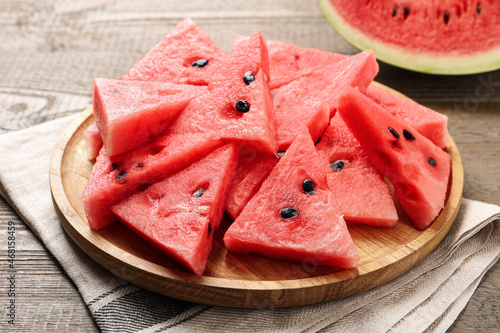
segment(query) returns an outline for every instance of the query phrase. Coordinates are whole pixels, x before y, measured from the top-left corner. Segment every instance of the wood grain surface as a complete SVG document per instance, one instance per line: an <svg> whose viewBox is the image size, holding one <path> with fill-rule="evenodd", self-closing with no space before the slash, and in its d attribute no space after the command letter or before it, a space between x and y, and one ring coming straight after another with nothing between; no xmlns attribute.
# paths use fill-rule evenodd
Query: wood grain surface
<svg viewBox="0 0 500 333"><path fill-rule="evenodd" d="M91 103L91 81L96 76L117 78L123 74L184 17L190 16L227 52L230 47L230 33L250 34L255 29L263 30L264 37L351 55L357 51L343 40L328 24L314 0L245 1L241 0L130 1L93 0L4 0L0 7L0 109L0 134L27 127L66 115L79 113ZM500 71L466 76L432 76L410 72L382 64L377 81L397 89L414 100L448 115L450 132L458 147L462 157L465 177L464 197L500 205ZM17 326L15 332L93 332L97 330L75 288L55 261L7 203L0 199L0 230L6 232L8 221L14 221L18 227L18 265L21 276L18 300L17 322L23 324ZM486 275L468 304L449 331L454 332L498 332L500 325L500 264L496 263ZM7 252L6 237L0 237L0 274L3 282L3 271ZM5 304L7 297L3 291L0 295L0 304Z"/></svg>

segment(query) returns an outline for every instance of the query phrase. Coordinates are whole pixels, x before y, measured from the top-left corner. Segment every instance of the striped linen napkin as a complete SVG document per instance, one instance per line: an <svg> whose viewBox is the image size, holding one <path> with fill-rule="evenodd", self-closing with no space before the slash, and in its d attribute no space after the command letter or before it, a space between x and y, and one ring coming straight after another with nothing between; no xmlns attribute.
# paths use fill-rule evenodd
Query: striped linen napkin
<svg viewBox="0 0 500 333"><path fill-rule="evenodd" d="M49 164L52 151L63 130L75 117L71 116L0 136L0 193L55 257L75 284L101 332L175 332L223 331L230 332L278 331L297 332L307 331L358 332L419 332L424 331L445 332L465 306L484 275L498 260L500 253L500 207L464 198L458 215L452 228L441 244L424 260L405 274L377 288L349 297L320 304L282 309L242 309L218 307L196 304L163 296L138 287L119 278L101 267L76 246L62 228L52 202L49 185ZM28 185L31 191L25 190Z"/></svg>

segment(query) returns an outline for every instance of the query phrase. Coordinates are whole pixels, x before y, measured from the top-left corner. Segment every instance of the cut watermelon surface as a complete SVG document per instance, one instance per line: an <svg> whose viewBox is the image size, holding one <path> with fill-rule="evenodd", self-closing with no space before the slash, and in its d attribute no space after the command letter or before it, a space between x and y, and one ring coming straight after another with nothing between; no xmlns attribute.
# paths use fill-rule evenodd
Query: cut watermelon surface
<svg viewBox="0 0 500 333"><path fill-rule="evenodd" d="M356 89L346 89L339 101L338 110L347 125L377 169L392 182L395 188L395 197L415 224L418 229L425 229L432 223L444 206L450 172L450 155L434 144L403 121L393 116L376 103Z"/></svg>
<svg viewBox="0 0 500 333"><path fill-rule="evenodd" d="M94 122L85 130L84 135L85 142L88 160L92 160L96 159L99 154L100 149L102 148L103 143L97 123Z"/></svg>
<svg viewBox="0 0 500 333"><path fill-rule="evenodd" d="M198 85L208 85L211 81L212 76L219 71L221 67L225 67L228 56L220 47L215 44L205 32L201 30L197 24L188 17L182 21L166 36L146 54L144 58L134 65L122 79L127 80L150 81L165 81L177 83L184 83Z"/></svg>
<svg viewBox="0 0 500 333"><path fill-rule="evenodd" d="M318 68L318 64L314 63L309 64L311 74L299 78L289 83L272 90L274 104L278 150L286 150L296 136L304 126L308 128L314 140L318 139L328 124L329 120L335 113L336 99L346 86L357 87L362 91L371 83L378 72L378 65L372 52L366 51L330 64L325 64L323 69ZM301 66L307 68L305 59Z"/></svg>
<svg viewBox="0 0 500 333"><path fill-rule="evenodd" d="M338 113L332 119L329 125L323 134L320 141L316 146L318 152L328 166L327 179L330 189L336 194L335 198L345 219L349 222L356 222L378 227L392 227L399 220L390 190L382 175L372 164L356 139L347 127Z"/></svg>
<svg viewBox="0 0 500 333"><path fill-rule="evenodd" d="M213 234L218 227L222 218L225 194L236 169L238 154L237 148L233 145L227 145L216 150L184 169L165 179L152 185L144 191L134 195L113 206L112 210L123 223L158 248L197 274L203 274L212 245Z"/></svg>
<svg viewBox="0 0 500 333"><path fill-rule="evenodd" d="M317 152L308 131L304 129L273 169L256 194L245 207L224 235L224 243L230 251L255 253L274 258L296 261L313 260L315 263L350 268L356 267L359 259L357 252L346 225L333 199L333 194L328 188L324 165Z"/></svg>
<svg viewBox="0 0 500 333"><path fill-rule="evenodd" d="M108 157L120 154L135 148L148 141L151 137L159 135L171 123L193 98L208 93L207 87L199 87L192 85L184 85L165 82L150 82L130 81L96 78L94 82L94 96L93 111Z"/></svg>
<svg viewBox="0 0 500 333"><path fill-rule="evenodd" d="M387 111L396 117L401 119L406 122L421 134L426 137L439 147L445 148L450 144L447 126L448 117L411 100L391 93L384 89L372 84L366 89L365 94L380 105Z"/></svg>
<svg viewBox="0 0 500 333"><path fill-rule="evenodd" d="M209 96L202 96L191 101L169 129L169 133L192 133L196 132L209 133L227 142L232 142L236 141L264 153L276 153L276 146L273 105L268 84L268 75L269 69L267 55L267 47L264 39L260 31L239 43L237 52L232 53L232 57L225 68L220 70L209 87L210 91ZM251 76L251 79L244 79Z"/></svg>
<svg viewBox="0 0 500 333"><path fill-rule="evenodd" d="M111 211L111 206L140 191L174 173L186 167L218 147L222 145L222 141L214 139L211 135L197 133L192 134L160 136L135 149L123 154L117 155L111 158L107 156L105 149L103 147L93 167L82 196L82 201L90 227L95 230L103 228L117 219Z"/></svg>

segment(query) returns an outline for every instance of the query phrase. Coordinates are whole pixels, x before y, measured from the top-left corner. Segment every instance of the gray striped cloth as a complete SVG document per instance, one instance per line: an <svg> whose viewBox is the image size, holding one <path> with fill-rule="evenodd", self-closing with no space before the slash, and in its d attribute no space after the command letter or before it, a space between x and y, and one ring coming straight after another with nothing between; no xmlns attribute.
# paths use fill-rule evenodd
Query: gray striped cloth
<svg viewBox="0 0 500 333"><path fill-rule="evenodd" d="M39 238L58 261L78 288L83 302L87 305L101 332L188 332L211 331L238 332L301 332L305 331L344 332L420 332L424 331L445 332L466 305L485 273L498 260L500 253L500 229L499 218L500 206L464 199L458 216L451 230L442 243L423 261L405 274L381 286L357 295L321 304L283 309L254 309L250 310L200 305L163 296L133 285L112 274L97 264L77 247L62 229L52 203L49 185L49 164L51 153L61 133L74 117L70 116L0 136L0 193ZM31 191L25 191L27 185Z"/></svg>

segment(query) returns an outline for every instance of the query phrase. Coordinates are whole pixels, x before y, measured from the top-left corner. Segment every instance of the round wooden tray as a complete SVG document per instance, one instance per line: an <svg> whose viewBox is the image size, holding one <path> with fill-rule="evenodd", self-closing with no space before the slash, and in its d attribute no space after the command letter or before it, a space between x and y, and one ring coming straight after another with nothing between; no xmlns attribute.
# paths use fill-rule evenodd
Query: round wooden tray
<svg viewBox="0 0 500 333"><path fill-rule="evenodd" d="M402 210L398 209L401 218L393 229L375 228L363 225L350 225L349 229L359 253L360 261L357 269L343 270L333 267L319 266L312 262L294 263L270 259L259 255L230 253L224 247L222 237L230 222L229 218L225 218L214 236L214 244L204 274L200 276L190 273L153 248L119 223L114 223L98 231L93 231L89 228L81 200L81 196L93 164L87 159L83 132L94 120L89 107L65 130L54 150L50 166L50 184L54 203L64 229L80 247L96 261L114 274L137 285L158 293L184 300L213 305L248 308L270 308L295 306L322 302L355 294L380 285L404 273L426 257L443 239L451 227L460 207L463 188L463 168L459 153L453 140L448 148L452 161L452 168L447 199L444 209L430 227L424 231L417 231Z"/></svg>

